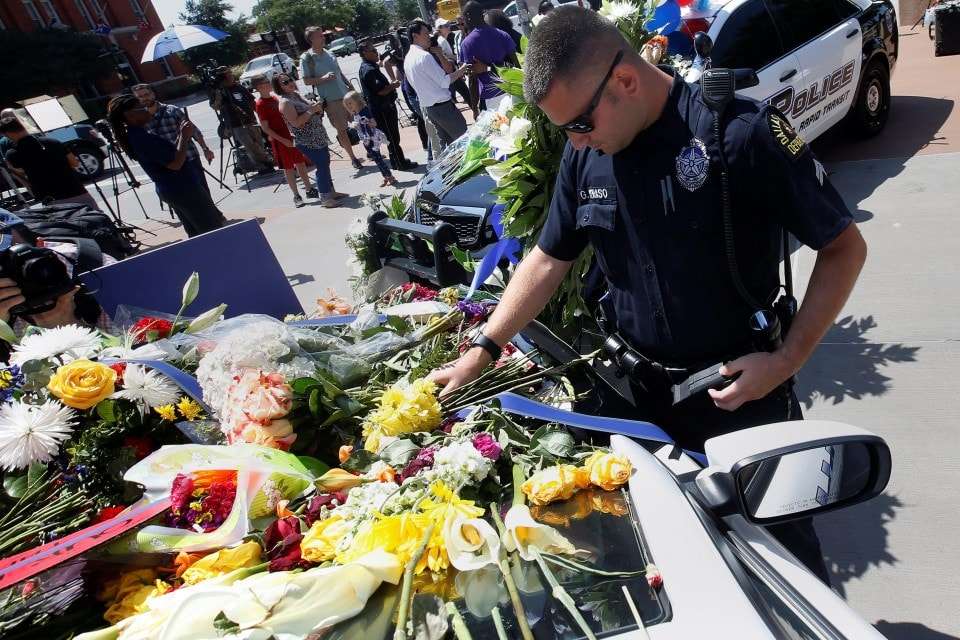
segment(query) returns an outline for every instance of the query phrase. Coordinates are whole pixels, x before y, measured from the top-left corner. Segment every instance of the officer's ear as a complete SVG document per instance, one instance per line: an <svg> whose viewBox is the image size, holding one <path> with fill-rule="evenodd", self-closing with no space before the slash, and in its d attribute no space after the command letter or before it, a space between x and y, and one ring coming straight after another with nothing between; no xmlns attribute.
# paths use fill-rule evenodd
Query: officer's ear
<svg viewBox="0 0 960 640"><path fill-rule="evenodd" d="M615 67L609 83L613 87L615 92L621 96L628 98L636 97L642 94L640 70L630 62L626 61Z"/></svg>

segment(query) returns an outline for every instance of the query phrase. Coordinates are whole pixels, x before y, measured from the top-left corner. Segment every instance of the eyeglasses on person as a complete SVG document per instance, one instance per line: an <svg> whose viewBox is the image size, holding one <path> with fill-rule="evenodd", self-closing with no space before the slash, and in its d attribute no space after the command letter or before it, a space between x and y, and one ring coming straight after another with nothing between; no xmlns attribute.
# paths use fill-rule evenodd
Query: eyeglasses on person
<svg viewBox="0 0 960 640"><path fill-rule="evenodd" d="M598 105L601 99L605 88L615 68L619 65L622 60L625 52L621 49L616 55L610 67L592 98L585 112L567 123L559 126L562 129L571 132L581 134L585 134L594 130L594 126L592 114Z"/></svg>

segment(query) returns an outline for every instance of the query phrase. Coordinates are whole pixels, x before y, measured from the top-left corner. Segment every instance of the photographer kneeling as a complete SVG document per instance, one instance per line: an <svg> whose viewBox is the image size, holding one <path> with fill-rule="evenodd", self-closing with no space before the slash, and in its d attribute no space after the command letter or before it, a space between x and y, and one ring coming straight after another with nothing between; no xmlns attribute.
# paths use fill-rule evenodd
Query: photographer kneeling
<svg viewBox="0 0 960 640"><path fill-rule="evenodd" d="M114 258L101 252L92 240L75 242L45 241L29 230L18 216L0 207L0 319L12 325L17 333L22 333L25 324L49 328L71 324L80 324L107 330L109 322L93 296L83 290L76 277L81 272L117 262Z"/></svg>

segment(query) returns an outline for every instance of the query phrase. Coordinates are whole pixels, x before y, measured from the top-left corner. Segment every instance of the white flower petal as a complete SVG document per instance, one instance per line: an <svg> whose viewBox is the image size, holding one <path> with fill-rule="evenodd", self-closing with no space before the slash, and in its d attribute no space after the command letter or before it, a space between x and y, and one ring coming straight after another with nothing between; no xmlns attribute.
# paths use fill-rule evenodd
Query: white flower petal
<svg viewBox="0 0 960 640"><path fill-rule="evenodd" d="M0 406L0 468L6 470L23 469L35 462L48 462L58 453L61 444L70 437L76 412L54 400L49 400L40 405L30 405L18 400Z"/></svg>
<svg viewBox="0 0 960 640"><path fill-rule="evenodd" d="M498 534L488 522L478 518L468 519L459 514L453 518L449 518L445 524L444 538L449 559L451 564L460 571L471 571L498 562L501 543ZM481 538L479 543L470 542L464 534L464 529L471 526Z"/></svg>
<svg viewBox="0 0 960 640"><path fill-rule="evenodd" d="M101 346L101 340L99 334L94 330L74 325L67 325L60 327L46 329L24 336L11 354L10 363L20 365L31 360L43 360L54 357L60 356L64 363L79 359L88 359L96 356Z"/></svg>
<svg viewBox="0 0 960 640"><path fill-rule="evenodd" d="M153 370L148 370L143 365L131 364L126 367L123 376L123 389L114 393L111 398L128 400L140 404L142 410L165 405L175 403L181 395L179 387L170 381L163 375Z"/></svg>
<svg viewBox="0 0 960 640"><path fill-rule="evenodd" d="M576 550L571 542L554 528L536 521L532 516L527 505L513 505L507 513L504 520L505 530L503 542L505 548L509 551L517 550L522 559L529 561L535 559L529 551L529 547L535 547L541 551L556 554L575 554Z"/></svg>

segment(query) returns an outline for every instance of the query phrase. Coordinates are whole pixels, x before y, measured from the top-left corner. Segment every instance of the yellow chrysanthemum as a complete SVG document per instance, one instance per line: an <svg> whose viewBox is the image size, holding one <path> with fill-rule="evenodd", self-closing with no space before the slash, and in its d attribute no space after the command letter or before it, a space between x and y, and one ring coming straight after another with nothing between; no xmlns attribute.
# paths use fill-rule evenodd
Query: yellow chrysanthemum
<svg viewBox="0 0 960 640"><path fill-rule="evenodd" d="M406 564L414 553L430 523L424 515L406 512L401 514L386 516L380 515L362 525L351 542L350 547L336 556L338 563L345 564L378 548L396 554L401 564ZM427 554L425 553L416 569L417 574L427 567Z"/></svg>
<svg viewBox="0 0 960 640"><path fill-rule="evenodd" d="M444 537L445 525L448 520L462 514L466 518L475 518L483 515L485 509L475 506L473 501L461 499L451 488L441 481L436 481L430 486L431 497L425 498L421 504L422 514L431 522L436 524L424 555L428 567L434 572L446 570L449 566L446 541Z"/></svg>
<svg viewBox="0 0 960 640"><path fill-rule="evenodd" d="M441 421L441 409L436 397L436 384L425 379L419 379L409 383L398 383L384 391L380 399L379 407L371 413L363 427L364 447L369 451L378 451L381 439L385 436L397 436L408 433L430 431L437 427Z"/></svg>
<svg viewBox="0 0 960 640"><path fill-rule="evenodd" d="M203 413L202 409L196 401L184 395L177 404L177 408L182 416L189 421L194 421Z"/></svg>
<svg viewBox="0 0 960 640"><path fill-rule="evenodd" d="M163 420L174 422L177 420L177 415L175 406L173 404L161 405L163 406L154 407L154 411L156 411Z"/></svg>

